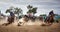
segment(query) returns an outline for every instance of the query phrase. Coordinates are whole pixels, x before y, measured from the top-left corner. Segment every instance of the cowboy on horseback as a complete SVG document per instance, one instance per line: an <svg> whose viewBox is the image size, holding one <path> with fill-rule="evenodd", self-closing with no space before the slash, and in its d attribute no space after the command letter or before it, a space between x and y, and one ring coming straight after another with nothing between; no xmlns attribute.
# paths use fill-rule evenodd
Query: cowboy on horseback
<svg viewBox="0 0 60 32"><path fill-rule="evenodd" d="M54 14L53 9L49 14L51 24L52 23L54 22Z"/></svg>
<svg viewBox="0 0 60 32"><path fill-rule="evenodd" d="M8 17L8 21L7 25L8 25L14 22L14 20L15 16L13 12L10 12L10 16Z"/></svg>
<svg viewBox="0 0 60 32"><path fill-rule="evenodd" d="M2 25L6 25L6 26L13 23L14 21L15 16L13 12L10 12L10 17L9 15L7 21L9 22L7 23L2 24Z"/></svg>
<svg viewBox="0 0 60 32"><path fill-rule="evenodd" d="M53 10L51 11L50 11L48 16L45 20L45 22L49 23L53 23L54 21L54 14Z"/></svg>

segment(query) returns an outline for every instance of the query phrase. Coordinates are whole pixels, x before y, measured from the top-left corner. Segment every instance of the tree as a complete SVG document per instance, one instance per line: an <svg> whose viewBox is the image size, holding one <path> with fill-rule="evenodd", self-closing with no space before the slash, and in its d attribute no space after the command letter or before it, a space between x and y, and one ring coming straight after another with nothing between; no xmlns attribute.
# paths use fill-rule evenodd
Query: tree
<svg viewBox="0 0 60 32"><path fill-rule="evenodd" d="M14 7L11 6L10 8L6 10L6 13L8 13L12 12Z"/></svg>
<svg viewBox="0 0 60 32"><path fill-rule="evenodd" d="M33 15L36 13L37 13L37 8L36 7L32 9Z"/></svg>
<svg viewBox="0 0 60 32"><path fill-rule="evenodd" d="M33 6L28 5L27 8L29 9L33 8Z"/></svg>
<svg viewBox="0 0 60 32"><path fill-rule="evenodd" d="M42 14L39 16L46 16L46 14Z"/></svg>
<svg viewBox="0 0 60 32"><path fill-rule="evenodd" d="M14 13L18 15L18 17L23 14L23 12L21 8L16 8L18 7L14 8L15 9Z"/></svg>
<svg viewBox="0 0 60 32"><path fill-rule="evenodd" d="M32 12L33 16L34 16L34 15L37 11L37 7L32 8L34 7L29 5L26 7L28 8L28 12L27 13L31 14Z"/></svg>
<svg viewBox="0 0 60 32"><path fill-rule="evenodd" d="M19 17L21 13L22 16L23 12L21 8L16 8L18 7L14 8L16 7L10 7L10 8L6 10L6 13L14 12L12 13L17 14L18 18Z"/></svg>

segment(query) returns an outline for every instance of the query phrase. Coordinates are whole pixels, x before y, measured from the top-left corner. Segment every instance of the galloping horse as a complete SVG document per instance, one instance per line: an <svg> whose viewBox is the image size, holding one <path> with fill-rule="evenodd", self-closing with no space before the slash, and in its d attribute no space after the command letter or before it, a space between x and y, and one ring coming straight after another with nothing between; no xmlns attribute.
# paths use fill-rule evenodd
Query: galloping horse
<svg viewBox="0 0 60 32"><path fill-rule="evenodd" d="M48 16L45 20L46 23L53 23L54 21L54 16L50 15L51 16Z"/></svg>
<svg viewBox="0 0 60 32"><path fill-rule="evenodd" d="M14 22L14 20L15 16L13 12L10 12L10 15L7 20L8 22L9 23L5 23L2 25L6 25L6 26Z"/></svg>
<svg viewBox="0 0 60 32"><path fill-rule="evenodd" d="M45 20L46 23L53 23L54 21L54 16L55 16L52 10L49 14L49 15Z"/></svg>

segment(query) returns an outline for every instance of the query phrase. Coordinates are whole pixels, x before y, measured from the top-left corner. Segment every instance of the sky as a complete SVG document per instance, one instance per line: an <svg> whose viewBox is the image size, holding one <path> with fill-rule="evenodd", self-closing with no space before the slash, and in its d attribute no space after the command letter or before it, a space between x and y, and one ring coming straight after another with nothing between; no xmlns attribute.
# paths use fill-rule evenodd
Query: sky
<svg viewBox="0 0 60 32"><path fill-rule="evenodd" d="M18 7L22 9L23 10L23 14L26 14L27 10L28 12L27 6L30 5L34 7L37 7L38 8L37 11L36 15L39 16L37 15L44 14L48 14L51 10L55 10L54 11L55 14L59 14L60 16L59 12L60 14L60 0L0 0L0 7L1 13L6 14L5 12L6 10L7 9L12 6L14 7Z"/></svg>

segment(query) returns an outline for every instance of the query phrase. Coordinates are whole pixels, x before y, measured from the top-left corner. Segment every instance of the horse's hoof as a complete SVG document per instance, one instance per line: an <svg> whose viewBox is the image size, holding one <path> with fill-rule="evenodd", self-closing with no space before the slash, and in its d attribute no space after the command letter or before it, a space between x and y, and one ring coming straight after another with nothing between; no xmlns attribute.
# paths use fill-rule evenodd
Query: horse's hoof
<svg viewBox="0 0 60 32"><path fill-rule="evenodd" d="M7 24L2 24L2 26L7 26Z"/></svg>
<svg viewBox="0 0 60 32"><path fill-rule="evenodd" d="M18 24L17 26L22 26Z"/></svg>
<svg viewBox="0 0 60 32"><path fill-rule="evenodd" d="M55 21L58 23L59 23L59 21Z"/></svg>
<svg viewBox="0 0 60 32"><path fill-rule="evenodd" d="M51 26L51 24L43 24L40 26Z"/></svg>
<svg viewBox="0 0 60 32"><path fill-rule="evenodd" d="M42 24L41 26L46 26L46 24Z"/></svg>

